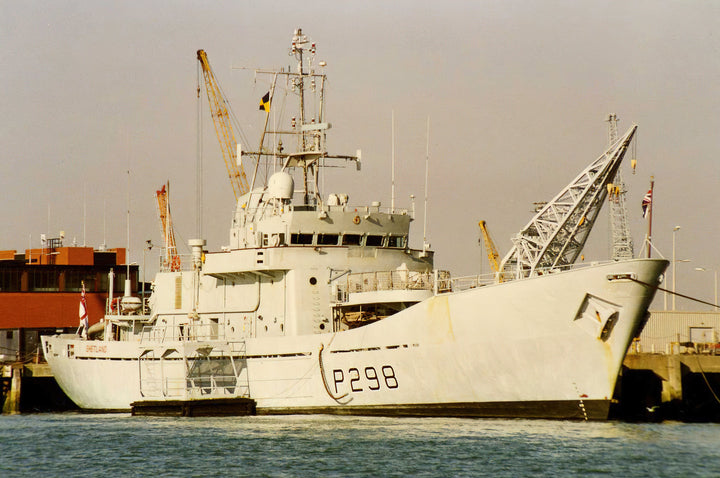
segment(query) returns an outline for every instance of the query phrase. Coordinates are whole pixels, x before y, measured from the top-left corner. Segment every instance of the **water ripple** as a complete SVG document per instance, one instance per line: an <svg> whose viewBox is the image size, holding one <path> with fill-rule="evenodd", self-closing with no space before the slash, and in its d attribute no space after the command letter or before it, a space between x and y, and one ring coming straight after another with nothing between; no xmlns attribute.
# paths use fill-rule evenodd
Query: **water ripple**
<svg viewBox="0 0 720 478"><path fill-rule="evenodd" d="M349 477L380 476L396 477L473 476L581 476L694 477L717 476L720 472L720 424L634 424L611 422L594 423L536 420L486 420L474 419L307 416L208 418L171 418L135 417L119 414L100 415L68 413L9 416L0 416L0 477L158 476L184 477L243 476L264 477L328 476Z"/></svg>

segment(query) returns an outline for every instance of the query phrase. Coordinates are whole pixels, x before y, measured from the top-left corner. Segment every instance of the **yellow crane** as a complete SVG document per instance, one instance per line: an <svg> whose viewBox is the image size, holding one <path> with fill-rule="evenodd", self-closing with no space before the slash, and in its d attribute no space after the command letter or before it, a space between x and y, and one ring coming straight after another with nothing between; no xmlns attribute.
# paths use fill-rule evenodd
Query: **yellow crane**
<svg viewBox="0 0 720 478"><path fill-rule="evenodd" d="M238 161L237 145L229 114L230 108L229 103L222 92L216 79L204 50L197 50L197 57L202 69L211 113L216 132L223 154L227 170L236 200L249 190L248 181L242 166Z"/></svg>
<svg viewBox="0 0 720 478"><path fill-rule="evenodd" d="M486 221L482 220L478 223L481 230L488 258L489 263L494 273L498 273L500 271L499 258L499 254L489 233L486 225ZM498 278L501 283L502 281L502 275L499 275Z"/></svg>
<svg viewBox="0 0 720 478"><path fill-rule="evenodd" d="M169 181L166 186L165 183L161 189L156 191L156 193L163 236L165 253L163 260L163 269L175 272L180 270L180 258L178 254L174 234L174 230L170 213L169 200Z"/></svg>

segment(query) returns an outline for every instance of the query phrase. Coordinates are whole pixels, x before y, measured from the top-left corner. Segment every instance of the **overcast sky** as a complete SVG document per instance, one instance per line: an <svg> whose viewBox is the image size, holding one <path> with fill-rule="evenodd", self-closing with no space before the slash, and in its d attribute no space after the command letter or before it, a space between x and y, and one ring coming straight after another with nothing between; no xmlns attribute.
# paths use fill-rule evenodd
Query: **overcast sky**
<svg viewBox="0 0 720 478"><path fill-rule="evenodd" d="M409 194L416 195L417 219L410 244L421 248L426 122L431 117L428 237L436 253L436 266L462 275L489 271L483 247L478 247L478 220L486 220L502 256L510 247L510 237L529 221L533 202L550 199L606 148L608 112L618 114L620 134L638 123L637 174L625 167L630 221L638 255L646 228L639 205L654 175L656 196L653 235L658 252L672 259L672 228L678 224L676 258L691 261L678 263L677 291L712 301L713 272L719 269L720 109L720 1L517 1L511 0L314 2L254 1L0 1L0 151L3 169L0 186L6 201L1 209L0 250L39 247L40 233L54 237L63 229L69 242L125 247L127 172L130 168L131 260L141 264L143 241L162 242L154 193L166 180L171 182L171 204L179 240L185 243L196 234L195 174L198 155L197 50L205 48L217 77L252 142L262 116L256 105L268 88L243 67L277 68L291 63L287 54L293 30L299 26L318 44L318 57L328 62L328 118L333 124L328 143L334 153L363 152L363 170L339 169L326 179L326 192L347 192L353 206L390 199L391 113L395 113L397 204L410 207ZM203 115L204 233L211 250L226 244L234 199L208 114ZM602 212L585 260L603 260L610 254L607 212ZM705 310L709 308L678 300L678 307ZM147 262L158 261L154 249Z"/></svg>

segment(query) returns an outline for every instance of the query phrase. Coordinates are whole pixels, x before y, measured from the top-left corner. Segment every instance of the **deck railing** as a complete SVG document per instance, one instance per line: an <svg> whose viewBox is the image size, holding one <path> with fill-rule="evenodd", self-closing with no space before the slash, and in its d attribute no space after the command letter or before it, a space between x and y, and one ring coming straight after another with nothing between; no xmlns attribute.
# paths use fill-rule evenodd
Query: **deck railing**
<svg viewBox="0 0 720 478"><path fill-rule="evenodd" d="M204 323L186 324L169 324L164 326L155 324L143 327L140 338L140 342L161 343L168 341L196 341L225 340L227 339L226 331L224 326L220 324L212 324Z"/></svg>
<svg viewBox="0 0 720 478"><path fill-rule="evenodd" d="M361 273L348 274L344 282L344 289L351 293L390 290L430 290L433 288L434 276L432 272L425 273L412 271L396 271L380 271Z"/></svg>
<svg viewBox="0 0 720 478"><path fill-rule="evenodd" d="M448 271L437 270L430 272L422 272L402 270L395 270L391 271L380 271L361 273L351 273L336 281L338 302L344 302L348 300L349 294L366 292L400 290L431 290L436 294L455 292L482 287L499 283L499 274L493 273L465 276L452 277ZM537 276L563 272L573 269L584 268L600 264L599 262L593 262L536 270ZM505 282L510 282L505 272ZM522 278L517 280L527 280Z"/></svg>
<svg viewBox="0 0 720 478"><path fill-rule="evenodd" d="M193 256L190 254L183 254L177 255L174 263L172 258L166 258L162 255L160 256L159 261L159 267L160 271L164 272L181 271L189 271L193 270Z"/></svg>

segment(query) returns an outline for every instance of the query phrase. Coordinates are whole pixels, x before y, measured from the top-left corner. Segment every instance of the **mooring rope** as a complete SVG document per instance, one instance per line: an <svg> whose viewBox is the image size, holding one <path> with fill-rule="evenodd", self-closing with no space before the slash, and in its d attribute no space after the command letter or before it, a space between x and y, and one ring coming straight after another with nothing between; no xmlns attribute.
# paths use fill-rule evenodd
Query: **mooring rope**
<svg viewBox="0 0 720 478"><path fill-rule="evenodd" d="M658 290L678 296L686 299L714 307L720 309L720 305L715 304L696 298L679 293L663 288L657 285L653 285L633 278L629 278L629 280Z"/></svg>
<svg viewBox="0 0 720 478"><path fill-rule="evenodd" d="M331 398L343 406L348 403L352 400L352 396L346 402L341 402L342 399L346 397L349 393L345 393L343 396L335 397L331 392L327 383L322 357L322 353L325 345L321 343L318 355L320 369L322 381L326 391Z"/></svg>
<svg viewBox="0 0 720 478"><path fill-rule="evenodd" d="M720 403L720 399L716 394L710 384L702 368L700 360L699 355L696 355L696 358L700 372L708 388L715 399L718 403Z"/></svg>
<svg viewBox="0 0 720 478"><path fill-rule="evenodd" d="M654 288L658 290L672 294L690 300L717 308L720 308L720 306L709 302L682 294L653 285L636 279L630 278L631 281L639 283L646 286ZM715 399L720 404L720 399L711 386L700 363L699 355L696 355L696 358L700 372L708 388Z"/></svg>

